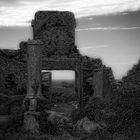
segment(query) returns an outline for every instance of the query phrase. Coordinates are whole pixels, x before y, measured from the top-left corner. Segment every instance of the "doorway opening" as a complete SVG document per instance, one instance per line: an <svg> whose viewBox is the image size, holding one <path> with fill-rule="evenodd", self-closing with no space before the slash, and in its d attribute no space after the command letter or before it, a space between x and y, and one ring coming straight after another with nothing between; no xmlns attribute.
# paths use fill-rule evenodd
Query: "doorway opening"
<svg viewBox="0 0 140 140"><path fill-rule="evenodd" d="M52 110L56 110L60 112L65 112L70 113L78 105L77 98L77 94L75 90L76 89L75 86L76 80L75 75L75 71L69 70L42 70L42 92L43 94L46 98L50 99L51 103L54 104L54 108L53 106Z"/></svg>

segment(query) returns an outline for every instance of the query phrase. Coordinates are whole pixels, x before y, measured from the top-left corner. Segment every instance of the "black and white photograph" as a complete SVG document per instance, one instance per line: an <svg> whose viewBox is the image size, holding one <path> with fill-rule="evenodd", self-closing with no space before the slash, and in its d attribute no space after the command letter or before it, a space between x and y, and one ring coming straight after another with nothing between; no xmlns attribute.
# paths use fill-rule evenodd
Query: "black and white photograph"
<svg viewBox="0 0 140 140"><path fill-rule="evenodd" d="M0 0L0 140L140 140L140 0Z"/></svg>

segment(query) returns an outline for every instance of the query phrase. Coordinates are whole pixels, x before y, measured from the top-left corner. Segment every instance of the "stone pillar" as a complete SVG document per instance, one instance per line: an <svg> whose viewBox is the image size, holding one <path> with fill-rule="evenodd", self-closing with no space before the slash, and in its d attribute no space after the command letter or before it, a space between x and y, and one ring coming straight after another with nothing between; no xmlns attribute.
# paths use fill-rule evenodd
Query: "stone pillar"
<svg viewBox="0 0 140 140"><path fill-rule="evenodd" d="M93 94L94 97L103 98L103 70L101 69L99 70L98 71L94 73L93 80L94 96Z"/></svg>
<svg viewBox="0 0 140 140"><path fill-rule="evenodd" d="M27 134L28 133L30 135L38 135L39 133L39 124L37 120L38 117L40 113L38 112L37 111L37 99L42 97L41 82L41 75L42 65L42 61L41 56L42 58L41 51L41 47L42 43L38 40L28 40L27 57L27 67L28 75L27 90L27 94L24 100L25 111L24 116L24 128Z"/></svg>
<svg viewBox="0 0 140 140"><path fill-rule="evenodd" d="M28 77L27 94L26 98L38 98L42 97L41 81L41 77L42 63L41 47L42 43L38 40L28 40L27 57L28 57L27 59L27 63L28 67L27 65Z"/></svg>

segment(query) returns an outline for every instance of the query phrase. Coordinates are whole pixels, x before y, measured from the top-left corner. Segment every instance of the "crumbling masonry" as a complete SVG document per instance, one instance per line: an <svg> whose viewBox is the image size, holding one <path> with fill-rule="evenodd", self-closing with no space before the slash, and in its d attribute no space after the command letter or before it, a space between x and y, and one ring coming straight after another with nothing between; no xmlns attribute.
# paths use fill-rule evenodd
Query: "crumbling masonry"
<svg viewBox="0 0 140 140"><path fill-rule="evenodd" d="M15 82L15 87L10 89L16 89L11 93L19 95L23 89L26 91L25 98L43 98L42 92L41 85L42 80L41 77L41 70L71 70L75 71L76 78L75 83L75 90L78 96L79 105L82 105L83 95L91 91L92 91L93 96L110 99L113 93L116 89L115 80L112 71L108 68L103 65L101 59L96 59L90 58L86 56L82 56L79 52L75 43L75 33L76 23L75 18L73 13L65 11L64 12L54 11L40 11L35 14L35 18L32 22L33 34L33 40L29 40L26 42L21 42L18 50L0 50L0 55L1 59L0 64L1 65L0 70L1 71L0 76L0 87L1 91L5 94L10 94L8 89L6 93L6 83L9 76L13 76L14 84ZM88 84L90 87L89 89Z"/></svg>

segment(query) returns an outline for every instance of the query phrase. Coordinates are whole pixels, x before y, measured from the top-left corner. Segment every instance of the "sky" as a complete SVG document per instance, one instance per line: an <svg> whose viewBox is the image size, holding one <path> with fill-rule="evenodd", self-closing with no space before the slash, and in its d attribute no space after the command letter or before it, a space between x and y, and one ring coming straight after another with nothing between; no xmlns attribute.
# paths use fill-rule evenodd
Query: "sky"
<svg viewBox="0 0 140 140"><path fill-rule="evenodd" d="M89 56L94 58L97 57L102 58L104 64L108 66L112 67L113 72L116 79L120 79L122 76L126 75L127 71L135 64L137 63L140 58L140 4L140 0L69 0L22 0L0 0L0 49L18 49L20 41L26 41L30 38L32 38L32 31L30 22L33 18L36 11L41 10L50 10L71 11L75 14L77 25L75 33L76 33L76 44L81 54ZM56 77L62 77L62 74L58 73ZM69 73L66 71L63 75L66 75Z"/></svg>

